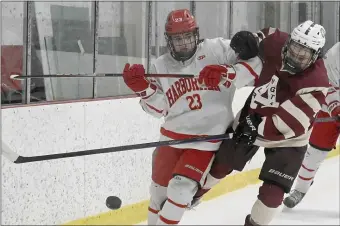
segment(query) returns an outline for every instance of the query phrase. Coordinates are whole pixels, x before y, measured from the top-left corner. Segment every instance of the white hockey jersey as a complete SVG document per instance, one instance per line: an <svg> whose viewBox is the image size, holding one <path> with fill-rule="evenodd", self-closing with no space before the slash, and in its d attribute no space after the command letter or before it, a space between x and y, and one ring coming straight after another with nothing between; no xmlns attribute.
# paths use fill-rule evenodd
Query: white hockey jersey
<svg viewBox="0 0 340 226"><path fill-rule="evenodd" d="M340 93L339 89L340 83L339 85L340 75L340 42L338 42L325 54L324 61L325 65L329 79L331 87L326 97L326 102L327 106L323 106L323 110L327 112L331 110L336 106L340 105Z"/></svg>
<svg viewBox="0 0 340 226"><path fill-rule="evenodd" d="M234 83L232 82L236 79L234 74L227 79L224 84L211 88L206 88L200 87L197 78L158 78L150 81L157 86L156 92L145 99L141 98L140 104L147 113L159 118L164 117L164 122L161 127L160 132L161 133L160 140L185 139L201 136L223 134L233 121L234 117L232 110L232 102L236 87L242 87L248 85L253 85L255 77L248 71L249 67L248 68L241 64L236 64L234 69L245 75ZM206 39L198 45L195 55L190 59L184 62L177 61L168 53L161 56L153 62L151 72L154 73L179 74L193 74L198 76L200 72L205 66L217 64L233 64L237 62L237 56L229 45L231 41L221 38ZM221 142L197 142L188 144L175 145L172 147L181 148L195 149L206 151L214 151L218 149ZM257 72L259 74L262 67L262 63L256 56L255 63L261 65Z"/></svg>

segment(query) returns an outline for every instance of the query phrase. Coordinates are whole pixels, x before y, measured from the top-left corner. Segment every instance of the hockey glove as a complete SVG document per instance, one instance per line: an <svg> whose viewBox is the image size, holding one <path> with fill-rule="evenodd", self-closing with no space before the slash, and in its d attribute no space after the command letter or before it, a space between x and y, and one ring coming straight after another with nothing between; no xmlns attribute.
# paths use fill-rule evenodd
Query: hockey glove
<svg viewBox="0 0 340 226"><path fill-rule="evenodd" d="M244 120L240 122L235 131L234 134L233 138L236 142L236 144L246 144L251 147L254 143L258 135L258 127L262 120L260 115L256 114L251 114L247 116Z"/></svg>
<svg viewBox="0 0 340 226"><path fill-rule="evenodd" d="M216 87L222 84L225 84L228 88L231 84L232 80L234 80L236 76L236 72L235 72L234 68L228 65L208 65L203 68L200 72L199 76L198 81L200 85L204 85L208 87Z"/></svg>
<svg viewBox="0 0 340 226"><path fill-rule="evenodd" d="M137 95L145 98L153 94L156 90L156 86L152 84L146 79L145 74L145 70L142 64L135 64L130 67L130 64L127 63L124 68L123 75L123 77L124 81L129 88L134 91Z"/></svg>
<svg viewBox="0 0 340 226"><path fill-rule="evenodd" d="M238 31L232 38L230 44L231 48L237 53L239 58L243 60L247 60L254 57L258 55L259 51L259 44L257 39L254 34L248 31Z"/></svg>
<svg viewBox="0 0 340 226"><path fill-rule="evenodd" d="M337 122L337 126L340 127L340 102L336 101L337 102L334 102L328 105L328 110L331 116L336 117L338 118Z"/></svg>

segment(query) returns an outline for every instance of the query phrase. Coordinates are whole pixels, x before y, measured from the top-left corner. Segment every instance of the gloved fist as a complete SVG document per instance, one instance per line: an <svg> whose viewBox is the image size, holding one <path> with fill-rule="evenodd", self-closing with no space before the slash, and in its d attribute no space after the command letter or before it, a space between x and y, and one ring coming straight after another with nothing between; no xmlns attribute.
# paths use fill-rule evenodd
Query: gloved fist
<svg viewBox="0 0 340 226"><path fill-rule="evenodd" d="M233 137L237 144L242 143L246 144L251 147L254 143L258 135L258 127L262 120L260 115L256 114L251 114L247 116L244 120L240 122L235 131Z"/></svg>
<svg viewBox="0 0 340 226"><path fill-rule="evenodd" d="M333 103L328 106L328 110L331 116L336 117L338 117L337 123L339 128L340 126L340 102L337 101Z"/></svg>
<svg viewBox="0 0 340 226"><path fill-rule="evenodd" d="M201 84L205 84L205 86L210 87L215 87L219 85L224 76L226 76L226 74L228 70L226 66L220 65L209 65L207 66L206 66L201 70L199 75L198 82Z"/></svg>
<svg viewBox="0 0 340 226"><path fill-rule="evenodd" d="M141 92L145 90L149 87L150 83L145 77L145 70L142 64L135 64L130 67L130 64L128 63L124 66L123 77L124 81L128 87L136 93L137 93Z"/></svg>
<svg viewBox="0 0 340 226"><path fill-rule="evenodd" d="M232 38L230 44L231 48L237 53L239 58L243 60L247 60L254 57L258 55L259 51L259 47L258 38L252 33L248 31L238 31Z"/></svg>

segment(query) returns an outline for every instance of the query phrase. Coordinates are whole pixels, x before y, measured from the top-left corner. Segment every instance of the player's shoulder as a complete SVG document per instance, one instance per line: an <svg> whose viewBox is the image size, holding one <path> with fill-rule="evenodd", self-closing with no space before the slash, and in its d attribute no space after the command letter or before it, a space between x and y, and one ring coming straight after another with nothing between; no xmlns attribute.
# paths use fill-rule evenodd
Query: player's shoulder
<svg viewBox="0 0 340 226"><path fill-rule="evenodd" d="M170 53L168 52L166 53L165 53L152 61L153 64L158 65L163 64L161 65L165 64L165 65L170 63L174 60Z"/></svg>
<svg viewBox="0 0 340 226"><path fill-rule="evenodd" d="M171 55L169 52L162 55L157 58L152 60L151 62L154 74L155 73L168 73L168 67L169 67L173 64L175 60Z"/></svg>
<svg viewBox="0 0 340 226"><path fill-rule="evenodd" d="M280 31L278 28L266 28L261 30L263 34L264 38L260 43L259 48L259 53L261 58L265 60L281 59L281 54L282 48L284 45L289 36L289 34L285 32Z"/></svg>
<svg viewBox="0 0 340 226"><path fill-rule="evenodd" d="M200 46L202 46L204 48L208 48L221 47L221 45L230 46L230 39L226 39L222 37L219 37L215 38L206 38L202 40L201 39Z"/></svg>
<svg viewBox="0 0 340 226"><path fill-rule="evenodd" d="M296 81L291 81L296 87L296 91L298 92L302 92L302 90L308 91L327 91L327 90L329 86L329 82L327 74L327 71L324 62L322 58L319 58L317 61L308 68L300 74L295 76L294 74L292 77Z"/></svg>
<svg viewBox="0 0 340 226"><path fill-rule="evenodd" d="M337 43L333 45L331 49L335 49L333 50L336 51L339 53L340 49L340 42L337 42Z"/></svg>
<svg viewBox="0 0 340 226"><path fill-rule="evenodd" d="M281 37L288 37L289 34L280 30L279 28L267 27L268 28L264 28L258 31L257 34L262 40L269 38L275 38L283 36Z"/></svg>
<svg viewBox="0 0 340 226"><path fill-rule="evenodd" d="M324 59L327 59L332 60L329 58L339 57L340 53L340 42L338 42L330 48L326 53L324 57Z"/></svg>
<svg viewBox="0 0 340 226"><path fill-rule="evenodd" d="M339 51L340 49L340 42L338 42L331 48L333 48Z"/></svg>
<svg viewBox="0 0 340 226"><path fill-rule="evenodd" d="M307 80L308 79L313 80L311 81L312 83L310 84L318 84L323 85L328 84L328 80L326 66L325 68L324 60L321 58L319 58L307 69L302 73L304 78Z"/></svg>

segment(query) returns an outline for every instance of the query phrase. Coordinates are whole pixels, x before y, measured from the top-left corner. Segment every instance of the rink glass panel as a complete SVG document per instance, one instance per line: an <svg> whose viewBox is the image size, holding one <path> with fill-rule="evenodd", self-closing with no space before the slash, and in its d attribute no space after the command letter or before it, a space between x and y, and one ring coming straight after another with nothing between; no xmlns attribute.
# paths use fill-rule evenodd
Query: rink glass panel
<svg viewBox="0 0 340 226"><path fill-rule="evenodd" d="M93 73L93 57L94 51L93 47L94 39L94 32L93 3L89 2L33 2L29 4L28 20L32 22L27 30L31 33L31 44L26 48L30 48L31 56L26 63L31 65L30 69L27 74L72 74ZM31 79L40 89L40 93L35 93L32 89L30 93L40 99L49 101L54 100L74 100L93 97L93 78L50 78L48 79Z"/></svg>
<svg viewBox="0 0 340 226"><path fill-rule="evenodd" d="M64 73L68 74L91 73L121 73L126 62L143 64L148 72L150 63L159 56L167 52L166 43L164 37L164 24L170 10L187 8L191 10L196 17L200 28L200 38L226 37L231 38L238 30L245 30L256 31L267 26L278 27L283 31L289 32L299 23L310 18L325 27L327 39L324 53L339 40L339 2L235 2L203 2L199 1L149 2L47 2L2 2L1 58L2 62L2 104L6 105L34 103L43 103L47 101L69 101L107 97L127 96L133 94L121 78L69 78L31 79L26 82L14 82L8 79L9 73L38 74L47 74Z"/></svg>
<svg viewBox="0 0 340 226"><path fill-rule="evenodd" d="M147 67L147 42L148 36L147 27L148 29L147 16L148 6L146 2L139 1L141 2L99 2L98 12L98 53L96 56L96 71L103 73L122 73L124 67L127 62L131 64L143 64L146 69ZM121 76L120 78L96 78L96 97L104 97L128 95L133 93L125 84Z"/></svg>

